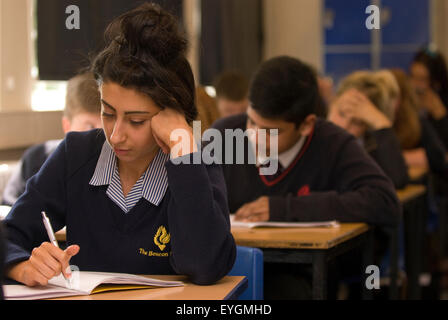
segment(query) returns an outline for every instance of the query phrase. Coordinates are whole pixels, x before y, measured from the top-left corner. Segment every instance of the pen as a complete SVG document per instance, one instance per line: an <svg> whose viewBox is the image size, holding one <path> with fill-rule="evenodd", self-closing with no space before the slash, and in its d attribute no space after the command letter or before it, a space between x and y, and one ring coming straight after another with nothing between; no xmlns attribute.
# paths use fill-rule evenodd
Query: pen
<svg viewBox="0 0 448 320"><path fill-rule="evenodd" d="M43 223L47 232L50 242L54 245L59 248L59 246L57 241L49 219L44 211L41 211L42 215ZM69 278L65 278L67 283L68 287L71 288L71 279Z"/></svg>

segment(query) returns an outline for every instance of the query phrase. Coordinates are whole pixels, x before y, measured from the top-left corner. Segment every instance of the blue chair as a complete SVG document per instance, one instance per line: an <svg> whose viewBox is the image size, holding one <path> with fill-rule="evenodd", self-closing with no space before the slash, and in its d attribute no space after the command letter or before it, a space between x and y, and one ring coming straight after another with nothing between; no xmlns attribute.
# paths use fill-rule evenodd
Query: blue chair
<svg viewBox="0 0 448 320"><path fill-rule="evenodd" d="M247 247L237 246L237 255L234 266L228 275L233 276L246 276L248 280L248 288L243 292L239 298L239 300L263 300L263 253L260 249Z"/></svg>

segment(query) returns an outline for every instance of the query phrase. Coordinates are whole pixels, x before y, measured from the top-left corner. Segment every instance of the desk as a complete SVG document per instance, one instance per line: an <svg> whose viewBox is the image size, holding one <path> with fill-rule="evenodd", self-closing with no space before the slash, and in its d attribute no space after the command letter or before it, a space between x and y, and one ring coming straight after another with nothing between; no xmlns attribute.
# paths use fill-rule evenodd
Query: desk
<svg viewBox="0 0 448 320"><path fill-rule="evenodd" d="M408 281L407 295L408 299L420 299L421 295L419 280L421 269L421 265L423 258L423 249L422 245L424 241L425 229L426 196L427 188L422 185L409 185L401 190L397 190L397 195L403 207L404 236L405 240L405 256L406 270ZM393 252L391 252L392 259L391 272L392 283L394 283L392 290L395 290L395 274L398 270L398 229L393 240Z"/></svg>
<svg viewBox="0 0 448 320"><path fill-rule="evenodd" d="M119 291L101 293L85 296L79 296L51 299L49 300L230 300L235 299L247 288L248 284L247 278L242 276L226 276L215 284L208 286L203 286L195 285L187 281L186 276L174 275L155 276L151 275L152 278L167 280L185 281L185 286L181 287L146 289Z"/></svg>
<svg viewBox="0 0 448 320"><path fill-rule="evenodd" d="M425 166L412 166L408 168L408 174L411 182L420 182L426 177L429 172L429 168Z"/></svg>
<svg viewBox="0 0 448 320"><path fill-rule="evenodd" d="M364 255L363 260L366 266L372 264L373 258L373 241L372 232L366 224L360 223L344 223L338 228L312 228L308 229L298 228L256 228L252 229L244 228L232 228L232 233L237 244L243 246L257 247L263 250L265 262L273 262L303 264L311 264L313 269L313 276L312 291L313 299L326 299L327 279L327 263L338 256L358 246L364 246Z"/></svg>

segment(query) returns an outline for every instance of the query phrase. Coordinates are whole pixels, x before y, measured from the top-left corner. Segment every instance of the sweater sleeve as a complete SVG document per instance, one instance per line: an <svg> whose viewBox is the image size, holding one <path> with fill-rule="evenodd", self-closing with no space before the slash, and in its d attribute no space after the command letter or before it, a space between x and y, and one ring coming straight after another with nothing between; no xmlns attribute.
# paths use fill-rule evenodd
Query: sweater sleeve
<svg viewBox="0 0 448 320"><path fill-rule="evenodd" d="M431 123L425 117L420 117L422 127L421 144L425 151L431 171L437 174L441 174L442 175L447 174L448 168L445 156L446 154L446 150L440 138Z"/></svg>
<svg viewBox="0 0 448 320"><path fill-rule="evenodd" d="M236 255L236 246L230 228L226 189L221 167L216 165L194 164L175 164L169 160L166 165L168 176L169 187L172 195L172 199L168 211L169 224L172 237L172 250L171 263L176 273L188 275L193 283L204 285L214 283L227 274L233 266ZM183 157L194 157L193 153Z"/></svg>
<svg viewBox="0 0 448 320"><path fill-rule="evenodd" d="M401 212L401 208L391 181L384 175L380 169L353 138L347 141L340 149L330 172L332 184L328 191L316 192L311 191L309 195L300 197L290 194L283 196L274 196L269 199L271 221L318 221L337 220L341 222L362 222L382 226L397 226Z"/></svg>
<svg viewBox="0 0 448 320"><path fill-rule="evenodd" d="M448 148L448 115L438 120L437 120L431 117L429 118L432 125L446 148Z"/></svg>
<svg viewBox="0 0 448 320"><path fill-rule="evenodd" d="M392 181L396 189L400 189L404 187L408 184L409 180L407 166L398 140L392 128L373 131L372 134L376 142L377 147L369 153L379 166Z"/></svg>
<svg viewBox="0 0 448 320"><path fill-rule="evenodd" d="M5 261L8 266L24 260L28 259L33 248L40 246L44 241L49 241L48 237L42 222L41 211L45 211L51 222L54 230L56 232L65 226L65 174L65 142L61 144L44 165L39 172L28 181L25 192L17 201L4 221L6 234L7 234L6 257Z"/></svg>

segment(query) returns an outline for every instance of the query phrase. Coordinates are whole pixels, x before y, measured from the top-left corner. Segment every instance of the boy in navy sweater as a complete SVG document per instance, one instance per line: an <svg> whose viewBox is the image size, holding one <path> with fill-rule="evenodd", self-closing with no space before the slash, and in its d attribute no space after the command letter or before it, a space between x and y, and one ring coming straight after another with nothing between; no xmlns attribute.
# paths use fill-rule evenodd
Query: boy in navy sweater
<svg viewBox="0 0 448 320"><path fill-rule="evenodd" d="M71 276L68 267L70 262L83 271L101 271L143 274L183 274L196 284L211 284L227 274L233 265L237 249L230 231L226 191L221 169L217 166L201 164L197 165L175 164L173 160L194 157L197 151L190 124L196 116L193 73L185 57L186 41L180 34L176 19L157 5L147 3L113 20L104 37L109 40L105 49L93 60L92 67L100 86L102 109L102 129L81 133L69 133L37 174L28 181L25 193L18 200L5 220L8 238L6 260L8 277L30 286L45 285L53 277L62 273L66 278ZM68 248L64 251L49 243L41 218L41 211L46 211L55 232L66 225ZM186 131L189 145L175 151L170 136L175 129Z"/></svg>
<svg viewBox="0 0 448 320"><path fill-rule="evenodd" d="M400 207L393 185L353 136L325 120L316 119L315 112L319 97L315 76L310 68L299 61L289 57L280 57L271 60L262 65L254 78L250 92L251 106L246 114L234 116L217 121L213 127L224 133L225 129L278 129L278 157L273 157L267 161L278 161L279 169L276 174L270 176L260 174L260 165L246 164L229 164L223 166L228 193L230 211L236 214L237 219L253 221L321 221L337 219L342 222L364 222L377 225L396 225L399 219ZM269 152L269 144L265 148Z"/></svg>
<svg viewBox="0 0 448 320"><path fill-rule="evenodd" d="M256 154L265 147L267 157L259 157L254 165L246 161L251 158L246 154L244 164L225 164L223 170L227 186L230 212L236 213L236 219L248 221L295 221L299 222L335 220L342 222L363 222L380 226L396 226L400 215L400 206L392 183L354 137L340 128L324 120L317 119L316 115L319 99L317 82L313 70L295 58L279 57L265 62L259 69L253 79L250 91L250 106L246 114L234 116L217 121L214 126L225 136L225 129L264 129L268 130L277 129L277 150L269 144L275 137L267 135L265 142L260 134L249 134L245 142L251 144ZM310 278L308 269L294 267L287 265L265 264L265 299L291 299L310 298L307 282ZM274 174L262 175L262 167L271 166L273 162L277 162L278 170ZM356 267L356 262L351 261L351 265ZM237 156L234 148L233 155Z"/></svg>

